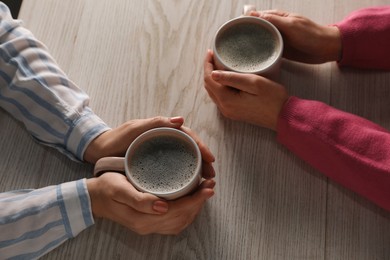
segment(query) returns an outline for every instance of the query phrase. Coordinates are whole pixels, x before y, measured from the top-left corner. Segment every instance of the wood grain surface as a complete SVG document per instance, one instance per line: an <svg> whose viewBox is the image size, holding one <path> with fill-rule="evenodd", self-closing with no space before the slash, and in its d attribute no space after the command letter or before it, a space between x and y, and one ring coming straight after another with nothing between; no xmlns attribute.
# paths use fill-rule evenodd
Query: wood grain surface
<svg viewBox="0 0 390 260"><path fill-rule="evenodd" d="M36 37L46 44L61 67L76 84L88 92L92 109L113 128L129 119L181 115L185 117L186 125L192 128L212 150L216 157L216 195L210 200L192 225L178 236L138 235L111 221L96 220L96 224L43 257L43 259L230 259L390 259L390 214L361 197L332 182L277 143L274 132L247 124L231 121L221 115L203 88L203 60L215 32L222 23L241 14L242 6L247 2L239 0L143 0L117 0L113 1L93 0L24 0L19 17ZM280 80L291 94L304 98L319 100L341 109L367 118L390 129L390 73L339 69L336 64L308 65L284 61ZM91 176L92 166L72 162L60 154L33 142L21 125L0 109L0 140L2 147L0 153L1 191L23 188L37 188ZM385 0L308 1L290 0L252 0L258 9L279 9L301 14L323 24L331 24L340 20L352 11L363 7L388 4Z"/></svg>

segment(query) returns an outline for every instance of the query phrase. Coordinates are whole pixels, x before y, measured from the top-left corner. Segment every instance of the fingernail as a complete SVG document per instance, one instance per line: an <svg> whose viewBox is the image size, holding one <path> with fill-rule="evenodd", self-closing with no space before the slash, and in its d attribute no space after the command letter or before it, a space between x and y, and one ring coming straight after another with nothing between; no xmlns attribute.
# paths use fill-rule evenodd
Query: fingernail
<svg viewBox="0 0 390 260"><path fill-rule="evenodd" d="M211 75L214 80L217 80L221 79L222 75L222 72L218 71L213 71Z"/></svg>
<svg viewBox="0 0 390 260"><path fill-rule="evenodd" d="M211 191L208 195L208 199L209 199L215 195L215 193L213 189L212 192Z"/></svg>
<svg viewBox="0 0 390 260"><path fill-rule="evenodd" d="M176 117L171 117L170 120L171 123L182 123L183 121L183 117L178 116Z"/></svg>
<svg viewBox="0 0 390 260"><path fill-rule="evenodd" d="M167 202L163 201L155 201L153 204L153 210L155 210L157 212L162 213L166 213L168 210L168 206Z"/></svg>
<svg viewBox="0 0 390 260"><path fill-rule="evenodd" d="M213 180L210 180L210 187L208 188L213 189L214 189L214 188L216 184L217 183Z"/></svg>

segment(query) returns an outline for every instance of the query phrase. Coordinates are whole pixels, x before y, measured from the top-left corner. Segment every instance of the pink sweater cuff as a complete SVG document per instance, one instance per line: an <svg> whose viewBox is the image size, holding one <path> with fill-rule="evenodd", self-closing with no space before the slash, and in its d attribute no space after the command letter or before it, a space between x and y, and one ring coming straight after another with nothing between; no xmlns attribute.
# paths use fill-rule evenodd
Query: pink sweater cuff
<svg viewBox="0 0 390 260"><path fill-rule="evenodd" d="M339 65L344 66L350 66L369 69L390 69L390 53L389 49L390 43L390 6L386 6L382 7L368 8L356 11L352 13L339 23L335 24L339 29L341 33L342 43L343 49L342 54L342 58L339 62Z"/></svg>
<svg viewBox="0 0 390 260"><path fill-rule="evenodd" d="M390 210L390 133L385 129L363 118L333 108L321 102L301 99L291 96L281 111L277 127L277 140L298 156L333 180L353 191L371 200L385 209Z"/></svg>

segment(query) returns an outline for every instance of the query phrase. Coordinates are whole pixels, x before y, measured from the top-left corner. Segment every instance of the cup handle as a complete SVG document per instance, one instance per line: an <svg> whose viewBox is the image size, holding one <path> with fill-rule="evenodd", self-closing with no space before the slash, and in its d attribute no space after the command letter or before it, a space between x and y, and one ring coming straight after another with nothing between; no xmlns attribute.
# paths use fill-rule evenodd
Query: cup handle
<svg viewBox="0 0 390 260"><path fill-rule="evenodd" d="M99 159L96 163L94 169L94 176L97 177L108 171L118 172L124 174L125 172L125 166L124 168L125 158L123 157L106 157Z"/></svg>
<svg viewBox="0 0 390 260"><path fill-rule="evenodd" d="M243 10L242 14L245 16L249 16L252 11L256 11L256 9L255 5L248 4L243 6Z"/></svg>

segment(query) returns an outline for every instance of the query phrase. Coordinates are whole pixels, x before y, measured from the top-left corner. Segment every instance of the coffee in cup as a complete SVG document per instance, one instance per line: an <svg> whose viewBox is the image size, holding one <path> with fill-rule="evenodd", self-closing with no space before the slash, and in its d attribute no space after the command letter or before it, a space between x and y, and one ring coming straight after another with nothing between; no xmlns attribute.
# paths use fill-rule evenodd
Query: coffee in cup
<svg viewBox="0 0 390 260"><path fill-rule="evenodd" d="M134 187L140 191L150 193L162 198L170 200L178 198L191 192L199 185L201 178L201 156L200 151L195 141L188 135L182 131L176 129L163 127L150 130L142 134L133 141L129 147L124 158L119 157L108 157L100 159L95 166L95 176L107 171L117 171L125 173L130 182Z"/></svg>
<svg viewBox="0 0 390 260"><path fill-rule="evenodd" d="M243 73L250 73L257 74L273 78L276 77L279 71L283 48L283 42L281 34L274 25L267 21L258 17L246 16L241 16L225 23L218 29L214 38L213 48L214 54L214 61L217 69L224 70L228 70Z"/></svg>

